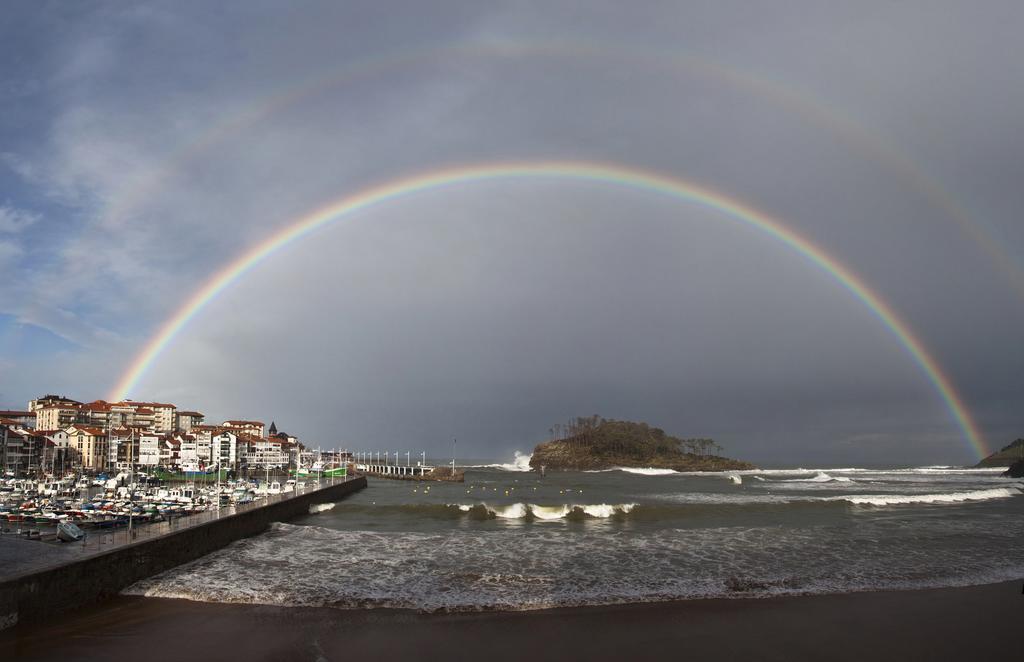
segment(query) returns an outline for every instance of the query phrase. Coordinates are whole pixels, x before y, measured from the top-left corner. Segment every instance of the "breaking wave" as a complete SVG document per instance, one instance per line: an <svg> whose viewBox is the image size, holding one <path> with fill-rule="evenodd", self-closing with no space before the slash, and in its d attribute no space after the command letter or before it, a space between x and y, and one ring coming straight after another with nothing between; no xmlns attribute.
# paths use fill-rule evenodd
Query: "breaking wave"
<svg viewBox="0 0 1024 662"><path fill-rule="evenodd" d="M851 478L844 476L833 476L823 472L817 472L817 474L811 478L799 479L792 479L785 482L814 482L818 483L823 482L853 482Z"/></svg>
<svg viewBox="0 0 1024 662"><path fill-rule="evenodd" d="M680 473L672 469L656 468L643 468L621 467L615 467L613 470L621 471L634 474L652 476L677 474Z"/></svg>
<svg viewBox="0 0 1024 662"><path fill-rule="evenodd" d="M309 513L314 514L331 510L335 507L336 503L322 503L318 504L311 504L309 507Z"/></svg>
<svg viewBox="0 0 1024 662"><path fill-rule="evenodd" d="M728 505L743 506L817 503L821 504L845 502L853 505L888 506L923 504L947 504L971 501L982 501L1020 496L1022 492L1018 487L1010 486L997 488L937 493L859 494L849 494L822 496L811 496L802 494L720 493L688 492L651 495L660 501L692 505Z"/></svg>
<svg viewBox="0 0 1024 662"><path fill-rule="evenodd" d="M378 607L438 611L524 610L556 607L718 597L745 597L963 585L1018 579L1024 572L1024 549L1017 543L1024 534L1024 521L1012 519L996 529L970 520L923 520L908 528L906 522L886 518L852 527L843 524L782 529L775 526L739 526L696 529L669 529L643 534L598 532L567 536L564 529L548 527L498 531L388 532L274 524L266 534L236 542L228 547L128 587L127 594L201 601L354 609ZM921 538L942 541L936 546L921 546Z"/></svg>
<svg viewBox="0 0 1024 662"><path fill-rule="evenodd" d="M575 519L592 518L606 519L618 515L628 515L637 505L632 503L618 504L565 504L549 506L525 503L517 503L505 505L489 505L484 502L474 504L448 504L445 508L454 508L461 512L483 518L539 520Z"/></svg>
<svg viewBox="0 0 1024 662"><path fill-rule="evenodd" d="M928 494L872 495L843 496L837 498L859 505L884 506L912 504L924 504L955 503L967 501L981 501L1019 496L1022 492L1014 487L997 488L948 493Z"/></svg>
<svg viewBox="0 0 1024 662"><path fill-rule="evenodd" d="M525 454L518 451L514 451L514 456L511 463L501 463L478 465L471 465L467 468L489 468L517 472L528 472L532 470L530 463L533 454Z"/></svg>

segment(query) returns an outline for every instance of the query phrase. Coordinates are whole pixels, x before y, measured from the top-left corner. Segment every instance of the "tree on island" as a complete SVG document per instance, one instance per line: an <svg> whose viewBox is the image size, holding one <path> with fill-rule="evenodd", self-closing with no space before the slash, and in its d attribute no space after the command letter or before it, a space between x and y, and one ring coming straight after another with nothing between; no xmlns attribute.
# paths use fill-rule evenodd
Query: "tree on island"
<svg viewBox="0 0 1024 662"><path fill-rule="evenodd" d="M587 417L579 417L554 425L548 431L550 440L537 446L531 465L572 468L597 468L605 466L644 466L701 470L713 470L743 468L753 466L719 457L723 447L711 438L678 439L667 434L663 430L643 422L618 421L594 415Z"/></svg>

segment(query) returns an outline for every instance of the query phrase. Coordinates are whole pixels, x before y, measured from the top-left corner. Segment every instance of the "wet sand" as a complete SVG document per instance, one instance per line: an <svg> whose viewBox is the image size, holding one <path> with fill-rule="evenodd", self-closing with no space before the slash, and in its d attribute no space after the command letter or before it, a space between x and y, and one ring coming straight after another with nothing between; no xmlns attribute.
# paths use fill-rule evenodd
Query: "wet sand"
<svg viewBox="0 0 1024 662"><path fill-rule="evenodd" d="M375 659L493 661L520 659L549 660L739 659L762 660L822 659L835 660L938 660L1015 659L1021 654L1024 601L1021 581L974 587L758 599L722 599L525 612L501 612L427 615L397 610L347 610L198 603L180 600L121 597L56 618L51 625L19 628L0 634L0 651L4 660L147 660L326 660Z"/></svg>

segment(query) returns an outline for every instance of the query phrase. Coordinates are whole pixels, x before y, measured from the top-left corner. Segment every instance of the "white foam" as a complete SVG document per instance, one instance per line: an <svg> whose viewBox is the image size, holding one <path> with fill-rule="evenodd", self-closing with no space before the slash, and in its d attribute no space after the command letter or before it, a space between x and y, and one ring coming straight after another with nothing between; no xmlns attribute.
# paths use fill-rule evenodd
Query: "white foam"
<svg viewBox="0 0 1024 662"><path fill-rule="evenodd" d="M979 501L1012 497L1021 495L1020 489L1012 487L999 488L958 492L929 494L889 495L864 495L837 497L853 504L879 506L911 504L952 503L967 501Z"/></svg>
<svg viewBox="0 0 1024 662"><path fill-rule="evenodd" d="M728 477L734 484L741 485L743 481L741 476L736 474L729 474Z"/></svg>
<svg viewBox="0 0 1024 662"><path fill-rule="evenodd" d="M819 471L816 475L810 478L802 479L793 479L785 482L813 482L817 483L830 482L853 482L849 477L841 476L835 477L824 472Z"/></svg>
<svg viewBox="0 0 1024 662"><path fill-rule="evenodd" d="M529 510L536 518L544 520L551 520L563 518L571 512L571 508L567 505L557 506L543 506L530 504Z"/></svg>
<svg viewBox="0 0 1024 662"><path fill-rule="evenodd" d="M570 504L548 505L517 503L501 506L493 506L483 503L478 504L447 504L451 507L456 507L462 512L469 512L475 507L481 507L495 517L506 519L525 519L530 516L538 520L549 521L563 519L577 511L594 518L608 518L618 513L628 514L636 507L636 503L612 504Z"/></svg>
<svg viewBox="0 0 1024 662"><path fill-rule="evenodd" d="M336 504L334 503L323 503L319 504L311 504L309 507L309 514L316 514L322 512L328 511L334 508Z"/></svg>
<svg viewBox="0 0 1024 662"><path fill-rule="evenodd" d="M497 517L505 519L521 519L526 517L528 510L527 505L523 503L516 503L506 506L497 506L489 507L485 506L489 511Z"/></svg>
<svg viewBox="0 0 1024 662"><path fill-rule="evenodd" d="M587 516L599 518L608 518L613 516L617 513L630 513L637 504L628 503L630 504L599 504L579 506Z"/></svg>
<svg viewBox="0 0 1024 662"><path fill-rule="evenodd" d="M515 450L512 463L502 463L479 465L470 465L476 468L490 468L516 472L528 472L532 470L530 463L533 454L525 454Z"/></svg>
<svg viewBox="0 0 1024 662"><path fill-rule="evenodd" d="M1017 579L1024 570L1024 551L1017 543L1024 534L1024 521L1012 517L997 529L971 518L924 518L910 522L868 517L856 528L840 525L685 528L610 535L605 530L549 526L429 532L389 532L275 524L265 534L235 542L228 547L133 585L126 594L208 601L359 609L382 607L428 610L515 610L712 597L744 597L959 585ZM938 545L922 545L922 540L938 540Z"/></svg>
<svg viewBox="0 0 1024 662"><path fill-rule="evenodd" d="M635 474L652 476L676 474L680 472L671 469L657 468L651 468L615 467L614 470L617 470Z"/></svg>

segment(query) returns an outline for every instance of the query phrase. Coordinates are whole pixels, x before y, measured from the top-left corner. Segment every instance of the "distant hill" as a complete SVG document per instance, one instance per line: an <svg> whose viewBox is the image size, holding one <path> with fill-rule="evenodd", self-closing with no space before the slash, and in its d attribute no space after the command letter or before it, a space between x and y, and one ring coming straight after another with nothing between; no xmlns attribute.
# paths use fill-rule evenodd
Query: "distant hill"
<svg viewBox="0 0 1024 662"><path fill-rule="evenodd" d="M720 446L711 439L681 439L667 435L663 430L641 422L608 420L596 416L588 418L579 418L565 425L557 426L550 431L555 439L536 445L529 465L537 471L542 466L551 471L576 470L599 470L617 467L672 469L678 471L712 471L754 469L752 464L719 456Z"/></svg>
<svg viewBox="0 0 1024 662"><path fill-rule="evenodd" d="M1017 439L997 452L990 455L978 463L975 467L1007 467L1019 460L1024 459L1024 439Z"/></svg>

